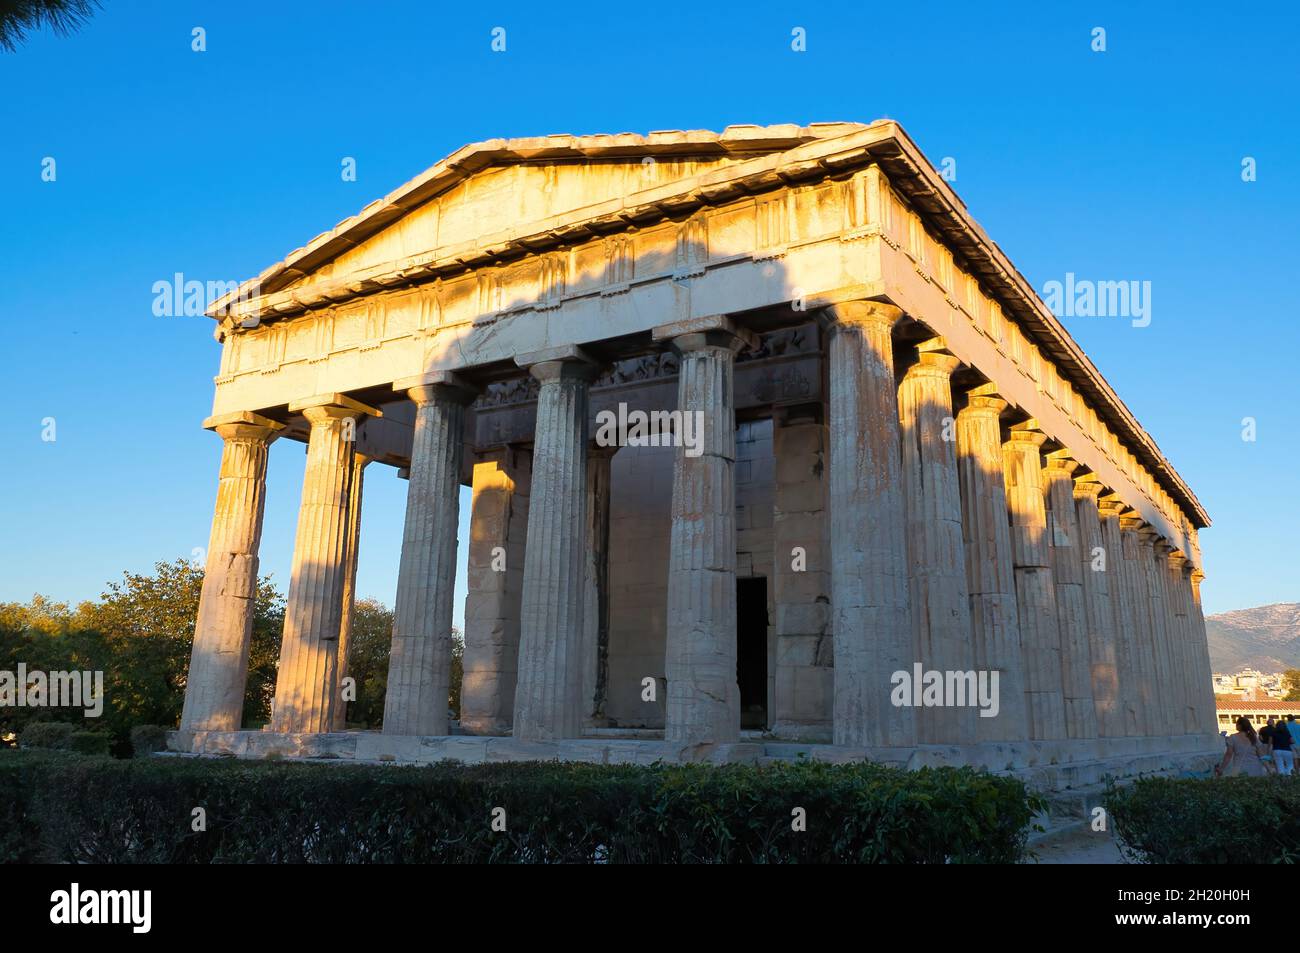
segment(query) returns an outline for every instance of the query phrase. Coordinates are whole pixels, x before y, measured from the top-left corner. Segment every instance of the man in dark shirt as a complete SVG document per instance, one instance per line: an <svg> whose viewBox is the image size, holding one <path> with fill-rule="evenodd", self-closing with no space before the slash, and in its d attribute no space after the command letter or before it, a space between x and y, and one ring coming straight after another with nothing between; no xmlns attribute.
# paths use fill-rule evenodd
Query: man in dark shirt
<svg viewBox="0 0 1300 953"><path fill-rule="evenodd" d="M1260 760L1264 763L1267 775L1276 774L1276 767L1273 756L1272 739L1274 728L1274 718L1270 716L1266 725L1260 728L1258 732L1258 739L1261 750Z"/></svg>
<svg viewBox="0 0 1300 953"><path fill-rule="evenodd" d="M1271 732L1271 738L1274 754L1274 762L1280 775L1290 775L1294 770L1293 740L1286 724L1278 723Z"/></svg>

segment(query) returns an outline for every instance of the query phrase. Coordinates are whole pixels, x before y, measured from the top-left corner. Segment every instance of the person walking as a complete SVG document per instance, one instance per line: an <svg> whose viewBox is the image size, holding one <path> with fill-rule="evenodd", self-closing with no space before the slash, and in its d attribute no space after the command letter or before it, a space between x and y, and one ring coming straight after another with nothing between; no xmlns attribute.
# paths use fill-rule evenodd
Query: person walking
<svg viewBox="0 0 1300 953"><path fill-rule="evenodd" d="M1264 777L1267 773L1261 758L1262 750L1259 739L1248 718L1238 717L1235 724L1237 732L1229 737L1224 756L1221 762L1215 769L1216 776L1230 777L1241 776Z"/></svg>
<svg viewBox="0 0 1300 953"><path fill-rule="evenodd" d="M1278 772L1273 757L1273 733L1275 729L1275 720L1274 716L1269 716L1265 725L1258 731L1258 739L1261 750L1260 758L1263 763L1268 774L1273 775Z"/></svg>
<svg viewBox="0 0 1300 953"><path fill-rule="evenodd" d="M1293 740L1288 724L1280 721L1273 728L1271 735L1274 762L1279 775L1288 776L1292 774L1294 769Z"/></svg>

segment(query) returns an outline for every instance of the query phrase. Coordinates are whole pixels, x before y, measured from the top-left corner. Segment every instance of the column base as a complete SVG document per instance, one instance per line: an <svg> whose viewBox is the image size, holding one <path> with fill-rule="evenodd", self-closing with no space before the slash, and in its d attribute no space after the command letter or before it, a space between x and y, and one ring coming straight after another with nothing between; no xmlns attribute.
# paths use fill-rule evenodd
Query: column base
<svg viewBox="0 0 1300 953"><path fill-rule="evenodd" d="M676 746L655 738L602 735L557 741L527 742L508 737L387 735L366 731L313 734L292 734L263 731L207 732L172 731L168 737L168 754L270 760L338 760L365 763L427 764L442 761L470 764L552 760L601 764L706 763L721 764L808 760L835 763L870 761L913 770L923 767L966 766L1021 778L1037 790L1058 791L1095 786L1109 778L1122 779L1154 774L1207 773L1222 756L1223 742L1217 733L1156 737L990 743L956 746L926 744L909 747L852 747L769 739L758 735L735 743Z"/></svg>

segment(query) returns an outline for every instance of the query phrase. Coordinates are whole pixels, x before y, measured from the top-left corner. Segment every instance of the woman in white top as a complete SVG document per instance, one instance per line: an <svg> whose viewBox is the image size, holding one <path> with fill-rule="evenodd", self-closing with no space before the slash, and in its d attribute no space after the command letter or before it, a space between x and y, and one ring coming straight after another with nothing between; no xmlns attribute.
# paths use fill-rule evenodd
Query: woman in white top
<svg viewBox="0 0 1300 953"><path fill-rule="evenodd" d="M1266 776L1267 771L1261 758L1262 749L1257 736L1248 718L1241 717L1236 720L1237 732L1228 738L1225 752L1222 762L1216 768L1216 776L1242 776L1261 777Z"/></svg>

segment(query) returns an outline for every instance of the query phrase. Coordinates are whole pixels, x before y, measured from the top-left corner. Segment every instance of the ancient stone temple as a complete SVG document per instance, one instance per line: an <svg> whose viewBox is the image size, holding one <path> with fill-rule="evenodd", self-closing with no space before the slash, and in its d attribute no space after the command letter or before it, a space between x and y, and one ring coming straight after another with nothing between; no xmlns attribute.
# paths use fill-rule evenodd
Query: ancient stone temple
<svg viewBox="0 0 1300 953"><path fill-rule="evenodd" d="M170 741L175 750L406 761L547 758L617 761L804 757L986 765L1061 785L1176 765L1220 751L1200 598L1202 505L1095 367L898 125L882 122L495 140L465 147L213 304L222 353L210 428L225 442L182 726ZM344 731L342 698L364 484L379 467L396 467L408 482L383 732ZM303 442L307 456L272 722L264 731L239 730L270 449ZM460 486L473 487L460 720L447 711Z"/></svg>

